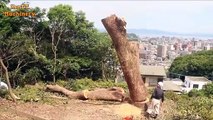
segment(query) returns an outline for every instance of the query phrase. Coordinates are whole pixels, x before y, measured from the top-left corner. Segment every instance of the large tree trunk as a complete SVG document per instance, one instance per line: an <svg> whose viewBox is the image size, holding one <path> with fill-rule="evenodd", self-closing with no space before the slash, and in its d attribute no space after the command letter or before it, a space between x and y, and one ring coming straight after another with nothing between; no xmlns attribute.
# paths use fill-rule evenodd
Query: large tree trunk
<svg viewBox="0 0 213 120"><path fill-rule="evenodd" d="M102 88L96 89L92 91L85 90L81 91L74 92L74 91L67 90L67 89L62 87L58 85L48 85L46 86L48 91L57 92L62 93L69 97L70 99L74 99L87 100L87 99L92 100L99 100L116 101L122 101L124 97L124 90L122 88L116 87L106 89Z"/></svg>
<svg viewBox="0 0 213 120"><path fill-rule="evenodd" d="M17 97L12 91L12 90L9 78L8 70L4 63L2 58L0 58L0 64L4 70L5 75L7 84L8 85L8 89L10 97L12 98L15 103L17 99L21 99Z"/></svg>
<svg viewBox="0 0 213 120"><path fill-rule="evenodd" d="M129 90L131 99L133 103L137 103L144 102L146 99L147 95L147 91L145 86L141 78L141 76L139 68L139 45L136 43L131 43L127 40L126 35L126 28L125 30L126 23L125 21L119 18L115 15L110 15L112 16L102 19L102 22L104 26L109 34L112 40L116 50L118 56L122 71L123 71L125 79L128 85Z"/></svg>

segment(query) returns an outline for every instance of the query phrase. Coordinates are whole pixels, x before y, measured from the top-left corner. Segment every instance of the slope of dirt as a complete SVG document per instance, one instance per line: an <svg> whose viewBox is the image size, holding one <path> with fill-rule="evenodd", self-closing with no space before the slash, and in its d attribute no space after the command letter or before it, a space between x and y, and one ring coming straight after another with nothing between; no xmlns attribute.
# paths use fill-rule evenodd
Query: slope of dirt
<svg viewBox="0 0 213 120"><path fill-rule="evenodd" d="M141 109L126 103L111 102L99 101L88 101L72 100L68 100L64 102L60 102L57 104L51 105L32 102L33 103L22 103L20 102L16 104L9 101L0 99L0 120L32 120L32 119L37 120L123 120L121 119L127 116L134 116L134 120L140 120L141 118ZM165 117L165 115L168 115L169 111L167 111L172 109L172 106L167 105L166 109L164 104L164 108L162 108L162 114L159 118L159 120L163 120Z"/></svg>

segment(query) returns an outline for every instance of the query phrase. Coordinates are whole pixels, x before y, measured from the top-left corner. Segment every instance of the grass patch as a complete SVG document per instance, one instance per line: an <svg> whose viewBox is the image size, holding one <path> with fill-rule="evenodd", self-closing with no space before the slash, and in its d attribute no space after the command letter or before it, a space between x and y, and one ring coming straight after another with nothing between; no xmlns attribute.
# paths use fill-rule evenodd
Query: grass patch
<svg viewBox="0 0 213 120"><path fill-rule="evenodd" d="M78 91L87 89L88 90L92 90L96 88L104 88L117 87L121 87L126 90L128 89L126 82L123 82L115 83L111 80L105 81L107 80L101 80L93 81L92 79L84 78L85 79L81 79L66 81L58 81L57 84L60 85L64 86L66 88L74 91Z"/></svg>

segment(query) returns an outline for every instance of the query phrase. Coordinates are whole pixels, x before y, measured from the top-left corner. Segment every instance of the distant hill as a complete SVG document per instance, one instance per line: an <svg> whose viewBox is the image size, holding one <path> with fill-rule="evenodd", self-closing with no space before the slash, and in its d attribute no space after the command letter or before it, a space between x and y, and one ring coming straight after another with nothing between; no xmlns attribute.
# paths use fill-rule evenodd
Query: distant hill
<svg viewBox="0 0 213 120"><path fill-rule="evenodd" d="M197 33L191 33L185 34L187 33L181 33L171 32L159 30L151 29L128 29L127 32L134 33L140 35L153 35L168 36L183 36L194 37L192 36L197 37L206 37L213 38L213 34Z"/></svg>
<svg viewBox="0 0 213 120"><path fill-rule="evenodd" d="M213 34L197 33L191 33L185 34L187 33L181 33L171 32L159 30L151 29L127 29L127 32L130 33L134 33L138 35L139 36L174 36L181 37L179 36L184 37L189 37L202 38L206 38L211 39L209 38L213 39ZM106 30L101 29L103 30L99 30L103 32L104 31Z"/></svg>

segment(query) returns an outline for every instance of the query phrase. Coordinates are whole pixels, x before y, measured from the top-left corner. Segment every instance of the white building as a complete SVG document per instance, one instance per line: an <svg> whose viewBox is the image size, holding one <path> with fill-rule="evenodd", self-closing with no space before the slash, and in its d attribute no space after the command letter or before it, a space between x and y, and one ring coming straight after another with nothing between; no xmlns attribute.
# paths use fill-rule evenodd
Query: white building
<svg viewBox="0 0 213 120"><path fill-rule="evenodd" d="M204 46L204 50L210 50L211 48L212 47L208 44L209 45Z"/></svg>
<svg viewBox="0 0 213 120"><path fill-rule="evenodd" d="M181 89L185 92L188 92L192 90L192 89L196 89L200 90L200 89L204 88L205 85L209 83L211 83L211 81L204 77L190 76L185 76L184 87Z"/></svg>

